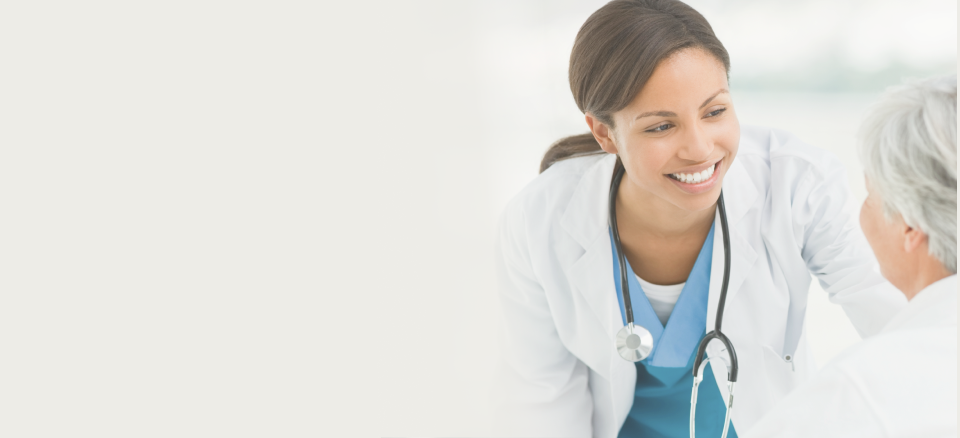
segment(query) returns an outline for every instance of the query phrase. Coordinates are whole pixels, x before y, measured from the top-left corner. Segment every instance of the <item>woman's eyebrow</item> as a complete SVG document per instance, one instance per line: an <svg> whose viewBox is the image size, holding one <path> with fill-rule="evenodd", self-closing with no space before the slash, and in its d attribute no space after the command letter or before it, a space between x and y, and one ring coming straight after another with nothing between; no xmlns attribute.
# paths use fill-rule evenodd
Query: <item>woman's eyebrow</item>
<svg viewBox="0 0 960 438"><path fill-rule="evenodd" d="M638 120L642 118L650 116L669 117L676 117L677 115L676 113L668 111L655 111L643 113L637 116L634 120Z"/></svg>
<svg viewBox="0 0 960 438"><path fill-rule="evenodd" d="M656 111L646 112L639 115L634 119L634 121L638 120L642 118L651 116L668 117L675 117L678 115L676 113L669 111L662 111ZM726 89L721 89L705 100L698 109L701 109L708 105L711 101L721 94L730 92Z"/></svg>
<svg viewBox="0 0 960 438"><path fill-rule="evenodd" d="M714 94L703 102L699 108L699 109L703 109L706 106L715 98L719 95L723 93L728 93L730 92L726 89L721 89Z"/></svg>

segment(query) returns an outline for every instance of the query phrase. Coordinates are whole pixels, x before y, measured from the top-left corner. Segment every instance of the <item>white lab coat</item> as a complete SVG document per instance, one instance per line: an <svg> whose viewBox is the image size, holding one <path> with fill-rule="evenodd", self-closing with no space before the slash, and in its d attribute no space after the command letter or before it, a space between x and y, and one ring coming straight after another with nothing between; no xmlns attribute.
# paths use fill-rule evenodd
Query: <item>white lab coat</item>
<svg viewBox="0 0 960 438"><path fill-rule="evenodd" d="M512 200L502 216L498 240L497 263L502 318L501 357L494 393L497 432L512 436L615 438L633 404L636 375L635 365L622 359L615 350L615 334L623 327L615 288L608 225L608 192L615 161L614 155L595 155L560 161L535 179ZM832 154L807 146L785 132L743 126L738 154L723 182L733 259L722 331L733 341L739 360L739 377L735 389L736 401L732 420L738 430L747 430L793 388L803 381L814 364L802 335L809 283L813 272L834 303L841 304L861 336L876 334L907 300L878 274L875 259L861 232L849 198L844 168ZM706 327L713 329L723 270L722 232L715 232ZM713 375L727 376L722 364L713 362ZM714 341L707 352L721 357L721 345ZM722 377L716 380L725 400L727 387Z"/></svg>
<svg viewBox="0 0 960 438"><path fill-rule="evenodd" d="M957 279L955 275L932 284L919 293L878 335L863 341L841 354L810 380L776 406L755 428L740 436L745 437L876 437L957 437Z"/></svg>

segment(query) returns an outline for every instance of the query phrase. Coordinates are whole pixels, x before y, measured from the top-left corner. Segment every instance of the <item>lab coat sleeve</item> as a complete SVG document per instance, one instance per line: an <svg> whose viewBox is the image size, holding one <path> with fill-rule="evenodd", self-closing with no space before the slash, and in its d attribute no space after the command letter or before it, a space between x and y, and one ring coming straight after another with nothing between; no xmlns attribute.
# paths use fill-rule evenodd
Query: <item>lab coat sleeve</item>
<svg viewBox="0 0 960 438"><path fill-rule="evenodd" d="M531 230L527 228L522 209L509 207L500 223L496 254L500 308L502 312L500 336L501 356L494 386L494 418L496 431L507 436L568 437L589 437L592 433L591 423L593 402L589 386L588 368L563 345L556 329L547 297L532 268L528 239Z"/></svg>
<svg viewBox="0 0 960 438"><path fill-rule="evenodd" d="M740 436L744 438L785 438L816 437L820 438L837 437L865 437L880 438L889 436L888 432L883 426L886 422L872 404L868 395L863 392L846 373L843 369L830 368L825 370L793 392L781 402L758 423Z"/></svg>
<svg viewBox="0 0 960 438"><path fill-rule="evenodd" d="M905 297L880 275L874 254L865 239L859 225L859 217L847 184L845 167L833 156L822 151L800 179L794 199L795 232L802 243L801 255L809 270L815 275L832 302L841 305L862 338L877 334L895 314L906 305Z"/></svg>

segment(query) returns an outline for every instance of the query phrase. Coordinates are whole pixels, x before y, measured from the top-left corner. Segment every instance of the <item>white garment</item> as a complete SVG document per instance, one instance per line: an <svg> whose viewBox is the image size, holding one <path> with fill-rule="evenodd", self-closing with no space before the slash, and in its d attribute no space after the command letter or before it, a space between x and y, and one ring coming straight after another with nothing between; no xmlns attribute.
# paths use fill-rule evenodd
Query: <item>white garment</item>
<svg viewBox="0 0 960 438"><path fill-rule="evenodd" d="M496 262L502 315L501 361L494 384L496 431L511 436L565 436L611 438L617 435L633 404L636 379L636 365L621 358L615 348L615 335L623 327L615 286L608 223L608 196L615 160L614 155L594 155L559 161L524 188L504 210L496 243ZM817 277L832 302L840 304L862 337L877 333L907 301L879 275L873 254L862 235L850 198L844 166L832 155L802 143L782 131L742 126L738 154L722 181L729 226L732 259L723 330L736 348L740 366L732 421L739 430L748 430L775 404L806 377L813 364L802 333L811 273ZM723 276L724 254L722 232L715 232L705 327L712 330ZM710 363L715 376L727 375L720 360ZM717 341L706 348L710 356L723 354ZM716 380L722 398L727 398L727 386L722 378Z"/></svg>
<svg viewBox="0 0 960 438"><path fill-rule="evenodd" d="M878 335L863 341L843 353L807 383L785 399L755 427L742 437L957 437L957 279L955 275L932 284L919 293Z"/></svg>
<svg viewBox="0 0 960 438"><path fill-rule="evenodd" d="M635 275L642 288L644 293L651 305L661 323L666 326L668 320L685 285L685 283L673 285L658 285L650 283Z"/></svg>

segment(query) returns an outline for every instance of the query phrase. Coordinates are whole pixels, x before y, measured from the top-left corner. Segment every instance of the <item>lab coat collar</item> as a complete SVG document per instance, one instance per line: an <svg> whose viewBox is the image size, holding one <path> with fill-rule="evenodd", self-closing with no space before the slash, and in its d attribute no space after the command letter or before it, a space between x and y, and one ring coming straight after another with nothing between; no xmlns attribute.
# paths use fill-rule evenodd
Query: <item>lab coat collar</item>
<svg viewBox="0 0 960 438"><path fill-rule="evenodd" d="M616 160L616 155L609 154L599 160L583 174L561 219L561 226L569 234L584 248L589 248L596 240L599 234L605 234L609 218L608 209L608 200L610 185Z"/></svg>
<svg viewBox="0 0 960 438"><path fill-rule="evenodd" d="M957 322L957 275L952 275L931 284L919 292L884 328L880 333L885 333L905 329L956 326Z"/></svg>

